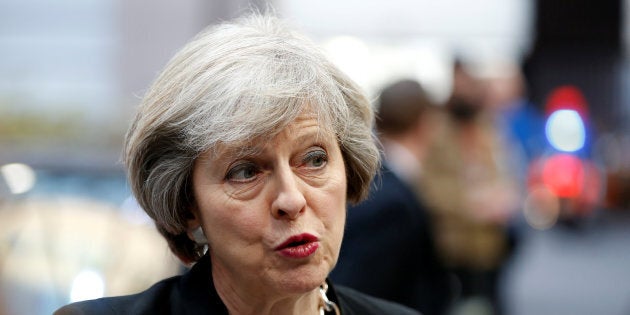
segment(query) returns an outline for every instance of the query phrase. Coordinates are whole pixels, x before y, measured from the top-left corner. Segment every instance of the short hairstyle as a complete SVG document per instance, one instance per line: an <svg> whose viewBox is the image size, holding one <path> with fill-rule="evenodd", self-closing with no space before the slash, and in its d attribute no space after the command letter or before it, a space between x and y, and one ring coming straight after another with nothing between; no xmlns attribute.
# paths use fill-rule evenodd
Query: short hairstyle
<svg viewBox="0 0 630 315"><path fill-rule="evenodd" d="M187 235L187 220L193 218L191 208L195 205L191 176L194 162L201 153L211 151L219 145L274 136L307 109L317 115L321 126L334 134L340 146L346 167L348 202L357 203L366 197L370 184L379 165L379 152L373 132L374 113L363 91L350 79L329 61L314 44L294 31L278 18L260 14L252 14L208 28L197 35L172 58L145 94L126 136L123 151L123 160L127 168L131 189L139 204L155 222L158 230L166 239L172 251L185 263L195 262L204 254Z"/></svg>
<svg viewBox="0 0 630 315"><path fill-rule="evenodd" d="M419 82L411 79L403 79L390 84L380 92L377 108L376 126L379 132L385 135L395 135L403 133L410 129L426 111L433 107L430 100Z"/></svg>

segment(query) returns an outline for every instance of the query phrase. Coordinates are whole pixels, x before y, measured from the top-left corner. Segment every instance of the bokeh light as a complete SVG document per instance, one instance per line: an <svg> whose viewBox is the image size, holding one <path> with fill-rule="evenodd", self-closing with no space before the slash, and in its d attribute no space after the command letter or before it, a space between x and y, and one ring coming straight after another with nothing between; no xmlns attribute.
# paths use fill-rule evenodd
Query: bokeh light
<svg viewBox="0 0 630 315"><path fill-rule="evenodd" d="M22 194L27 192L32 189L35 184L36 180L35 171L29 166L25 164L19 163L10 163L12 164L7 164L0 167L0 173L2 176L8 187L10 192L14 194Z"/></svg>
<svg viewBox="0 0 630 315"><path fill-rule="evenodd" d="M528 224L533 228L542 230L550 228L557 222L560 214L560 202L556 195L544 185L538 185L530 189L524 203L523 212L524 210L524 216Z"/></svg>
<svg viewBox="0 0 630 315"><path fill-rule="evenodd" d="M585 144L586 134L584 122L577 111L569 109L562 109L554 112L550 115L547 121L545 130L547 138L552 146L559 151L570 152L576 152L583 148Z"/></svg>
<svg viewBox="0 0 630 315"><path fill-rule="evenodd" d="M584 167L581 160L575 156L567 154L559 154L553 156L546 160L542 170L542 179L544 184L558 197L569 198L576 197L583 191L584 183Z"/></svg>
<svg viewBox="0 0 630 315"><path fill-rule="evenodd" d="M74 278L71 289L69 302L73 302L85 300L92 299L100 298L104 296L105 288L105 282L102 275L98 272L91 270L83 270Z"/></svg>

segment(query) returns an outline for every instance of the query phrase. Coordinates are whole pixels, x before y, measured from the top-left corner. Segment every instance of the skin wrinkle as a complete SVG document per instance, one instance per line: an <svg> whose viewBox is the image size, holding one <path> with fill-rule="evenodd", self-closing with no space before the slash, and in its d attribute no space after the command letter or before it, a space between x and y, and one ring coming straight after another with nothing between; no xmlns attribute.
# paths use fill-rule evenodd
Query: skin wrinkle
<svg viewBox="0 0 630 315"><path fill-rule="evenodd" d="M193 171L193 185L197 202L193 224L202 224L210 245L213 272L217 291L233 314L259 314L264 313L275 314L292 312L300 314L316 313L317 289L334 266L339 253L345 220L346 187L345 164L335 136L321 128L316 116L304 113L270 141L253 150L245 149L250 152L259 152L253 155L237 155L244 150L236 144L224 145L221 149L198 160ZM320 246L312 256L296 260L281 256L274 249L290 236L307 232L319 238ZM233 182L224 176L234 164L234 158L251 162L258 166L255 178L241 182ZM312 156L308 152L326 151L326 162L319 167L319 163L312 165Z"/></svg>
<svg viewBox="0 0 630 315"><path fill-rule="evenodd" d="M189 227L187 223L195 200L193 191L192 171L202 152L212 151L223 144L232 145L244 140L259 139L262 144L268 142L308 107L319 120L320 126L333 134L341 148L347 170L346 189L348 202L354 203L364 199L369 189L369 183L379 165L379 153L372 134L373 116L369 102L361 88L335 66L313 42L296 33L287 25L275 18L252 15L237 19L233 22L212 26L202 32L175 54L147 90L125 137L123 161L129 173L130 187L139 203L150 215L171 249L186 265L196 262L205 251L185 235ZM214 151L207 157L217 157Z"/></svg>
<svg viewBox="0 0 630 315"><path fill-rule="evenodd" d="M296 295L297 298L293 304L291 300L295 297L289 297L274 300L270 303L255 304L247 303L239 303L242 301L248 301L248 297L241 295L239 290L235 288L229 283L225 283L226 289L225 294L221 296L226 305L234 305L233 309L229 309L230 314L249 315L272 314L303 314L314 313L311 308L301 309L296 306L301 305L318 305L319 302L317 294L301 295ZM275 305L286 305L284 304L293 305L293 308L285 309L274 308ZM215 286L221 285L215 279ZM221 273L221 269L218 269L214 272Z"/></svg>
<svg viewBox="0 0 630 315"><path fill-rule="evenodd" d="M248 314L318 314L319 288L337 262L345 226L347 203L356 203L366 198L370 188L369 184L379 166L379 150L373 133L374 117L371 105L361 88L331 62L313 42L297 34L276 17L253 14L230 22L211 26L190 41L172 57L145 93L125 137L123 156L133 194L138 203L149 215L175 255L185 264L209 263L213 273L214 288L231 315ZM168 299L153 300L146 307L172 305L180 296L173 290ZM312 234L318 243L297 245L291 237ZM198 232L200 227L207 240L202 240ZM139 304L128 303L124 302L138 311ZM278 247L288 241L292 242L288 247Z"/></svg>

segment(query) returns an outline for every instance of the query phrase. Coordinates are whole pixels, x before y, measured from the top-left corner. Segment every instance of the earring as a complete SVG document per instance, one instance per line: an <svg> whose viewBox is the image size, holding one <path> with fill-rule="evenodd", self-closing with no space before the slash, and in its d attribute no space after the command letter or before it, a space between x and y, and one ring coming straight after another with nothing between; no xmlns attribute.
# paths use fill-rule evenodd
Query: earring
<svg viewBox="0 0 630 315"><path fill-rule="evenodd" d="M207 245L208 241L201 226L199 226L191 231L190 233L189 231L189 237L199 245Z"/></svg>

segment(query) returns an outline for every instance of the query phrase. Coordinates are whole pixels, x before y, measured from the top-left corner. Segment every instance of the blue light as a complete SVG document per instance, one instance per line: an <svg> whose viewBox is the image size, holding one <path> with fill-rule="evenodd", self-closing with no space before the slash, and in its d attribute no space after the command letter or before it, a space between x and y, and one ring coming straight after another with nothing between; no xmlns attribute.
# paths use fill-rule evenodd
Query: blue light
<svg viewBox="0 0 630 315"><path fill-rule="evenodd" d="M545 129L547 139L552 146L559 151L570 152L578 151L584 147L586 134L584 122L577 111L566 109L554 111L548 118Z"/></svg>

